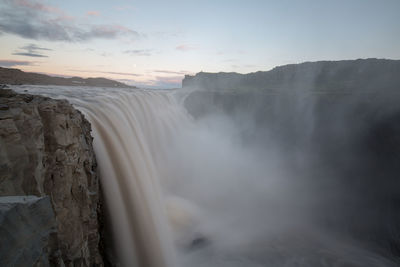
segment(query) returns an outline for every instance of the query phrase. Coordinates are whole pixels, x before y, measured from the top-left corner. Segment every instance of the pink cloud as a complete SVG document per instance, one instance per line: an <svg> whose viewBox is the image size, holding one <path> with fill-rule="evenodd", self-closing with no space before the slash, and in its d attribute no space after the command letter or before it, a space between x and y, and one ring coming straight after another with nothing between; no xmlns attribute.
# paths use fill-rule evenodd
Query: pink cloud
<svg viewBox="0 0 400 267"><path fill-rule="evenodd" d="M183 77L181 76L175 76L169 77L161 76L157 76L155 77L156 81L160 84L175 85L181 84Z"/></svg>
<svg viewBox="0 0 400 267"><path fill-rule="evenodd" d="M89 16L100 16L100 12L98 11L92 10L94 11L88 11L87 14Z"/></svg>
<svg viewBox="0 0 400 267"><path fill-rule="evenodd" d="M22 7L50 13L57 14L62 16L66 16L65 12L58 8L53 6L46 5L36 2L25 0L14 0L14 3L18 6Z"/></svg>
<svg viewBox="0 0 400 267"><path fill-rule="evenodd" d="M177 50L182 51L186 51L198 49L194 46L185 44L180 44L182 45L178 45L176 48Z"/></svg>

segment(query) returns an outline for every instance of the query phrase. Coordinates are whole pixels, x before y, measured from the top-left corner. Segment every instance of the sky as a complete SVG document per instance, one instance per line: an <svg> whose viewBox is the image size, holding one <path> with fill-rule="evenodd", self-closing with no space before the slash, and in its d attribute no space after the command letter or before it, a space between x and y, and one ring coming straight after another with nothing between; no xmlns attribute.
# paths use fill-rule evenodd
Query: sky
<svg viewBox="0 0 400 267"><path fill-rule="evenodd" d="M26 71L63 76L104 77L143 87L158 88L180 87L183 75L201 72L234 72L245 73L269 70L276 66L307 61L355 59L360 58L377 58L400 59L400 0L266 0L262 1L250 0L179 1L175 0L164 1L104 0L0 0L0 66L16 68Z"/></svg>

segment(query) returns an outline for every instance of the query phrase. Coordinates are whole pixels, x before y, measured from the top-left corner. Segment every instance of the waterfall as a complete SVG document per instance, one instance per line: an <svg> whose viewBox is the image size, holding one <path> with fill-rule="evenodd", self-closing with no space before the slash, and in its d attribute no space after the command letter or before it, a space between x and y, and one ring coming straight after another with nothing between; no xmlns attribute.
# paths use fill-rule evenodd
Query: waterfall
<svg viewBox="0 0 400 267"><path fill-rule="evenodd" d="M97 99L96 104L81 102L81 108L86 114L92 125L95 151L98 161L103 190L110 215L112 219L112 226L116 241L119 257L124 266L147 266L151 267L176 266L173 243L167 220L163 193L160 187L160 173L156 165L156 158L164 153L165 144L177 128L178 124L188 119L177 107L172 97L167 93L139 91L133 94L122 92L111 97L104 97Z"/></svg>
<svg viewBox="0 0 400 267"><path fill-rule="evenodd" d="M341 196L343 188L331 182L338 178L323 169L314 174L296 167L295 162L279 140L268 135L259 143L245 142L242 133L252 129L251 117L242 116L238 121L217 112L203 118L194 120L187 112L179 100L179 93L183 97L187 92L160 91L101 88L41 87L29 87L29 92L67 100L83 112L91 124L95 150L101 182L110 219L118 259L122 266L171 267L182 266L199 267L244 266L248 267L275 266L397 266L392 260L381 255L378 249L347 234L333 231L321 224L318 215L322 208L336 207L325 200L325 195L334 193ZM280 110L278 121L290 117L291 112L282 117L285 107ZM309 156L305 151L303 157Z"/></svg>
<svg viewBox="0 0 400 267"><path fill-rule="evenodd" d="M31 86L29 92L60 99L66 99L85 114L92 126L93 144L98 164L98 168L108 214L110 220L116 255L122 266L174 267L178 265L176 258L176 251L166 211L165 191L161 187L162 173L159 166L161 161L167 156L168 144L181 127L190 123L190 117L177 101L171 92L106 88L82 87L65 87ZM20 88L16 87L17 91L24 92L24 87Z"/></svg>

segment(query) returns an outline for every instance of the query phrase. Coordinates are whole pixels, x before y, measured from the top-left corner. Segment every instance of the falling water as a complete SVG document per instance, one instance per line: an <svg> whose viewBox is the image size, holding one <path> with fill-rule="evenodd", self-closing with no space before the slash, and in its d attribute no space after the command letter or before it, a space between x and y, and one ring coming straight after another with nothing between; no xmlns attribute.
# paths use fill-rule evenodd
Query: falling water
<svg viewBox="0 0 400 267"><path fill-rule="evenodd" d="M267 144L267 151L241 142L239 129L244 126L222 115L218 115L198 121L193 120L180 103L175 92L92 88L29 86L29 93L36 93L56 98L65 98L82 111L91 123L96 155L118 257L123 266L155 267L196 266L248 266L396 266L391 261L348 236L331 233L317 224L315 218L316 206L322 206L324 179L308 179L290 169L291 163L273 141ZM329 184L329 192L336 192L335 184ZM16 87L16 91L23 91L26 87Z"/></svg>
<svg viewBox="0 0 400 267"><path fill-rule="evenodd" d="M177 117L169 96L165 94L149 92L138 92L134 94L122 93L113 97L103 98L94 105L92 103L81 106L92 124L93 131L95 152L99 163L99 168L106 200L109 207L113 227L116 238L117 250L124 266L130 266L134 263L138 266L175 266L173 246L166 218L163 198L159 184L160 175L155 164L155 159L163 148L163 140L167 139L172 133L171 129L175 126ZM155 108L151 109L152 104Z"/></svg>
<svg viewBox="0 0 400 267"><path fill-rule="evenodd" d="M84 113L87 119L91 122L94 141L94 148L98 164L105 200L111 221L111 225L118 257L123 266L147 266L151 267L176 266L175 252L169 225L166 214L166 207L163 193L160 187L160 174L156 164L156 159L165 156L165 145L177 129L178 125L183 125L189 118L176 104L171 94L141 90L137 90L133 93L126 90L116 90L111 93L112 89L88 88L80 90L76 88L62 87L51 88L44 86L30 87L30 93L36 93L56 98L66 98Z"/></svg>

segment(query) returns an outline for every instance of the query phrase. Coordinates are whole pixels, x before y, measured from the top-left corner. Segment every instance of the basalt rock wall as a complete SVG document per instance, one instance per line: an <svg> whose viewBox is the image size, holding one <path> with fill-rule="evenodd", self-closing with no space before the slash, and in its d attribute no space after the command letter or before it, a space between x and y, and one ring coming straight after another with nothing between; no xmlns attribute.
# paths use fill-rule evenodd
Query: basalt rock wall
<svg viewBox="0 0 400 267"><path fill-rule="evenodd" d="M52 266L100 266L104 265L101 250L100 226L101 222L101 208L98 175L96 169L96 161L92 145L91 128L90 124L79 111L72 107L67 101L50 99L45 97L19 94L7 89L1 89L0 94L0 196L25 196L48 197L50 201L49 207L53 210L44 214L54 214L55 228L51 238L43 238L49 242L45 246L48 251L40 256L46 255L47 259L42 259L37 262L46 262ZM1 239L0 253L7 247ZM38 231L27 233L35 236ZM16 257L21 254L15 253Z"/></svg>

